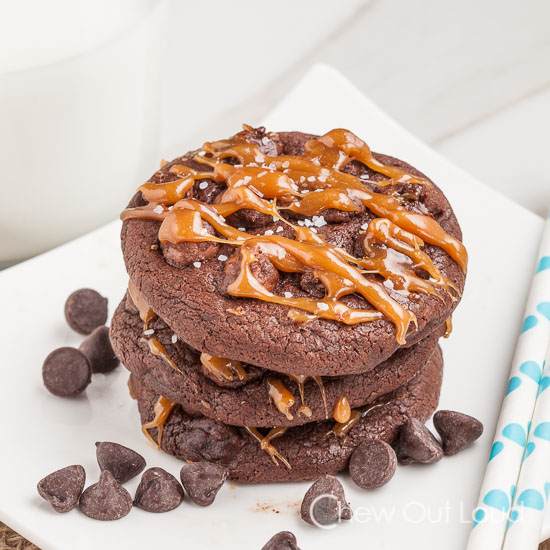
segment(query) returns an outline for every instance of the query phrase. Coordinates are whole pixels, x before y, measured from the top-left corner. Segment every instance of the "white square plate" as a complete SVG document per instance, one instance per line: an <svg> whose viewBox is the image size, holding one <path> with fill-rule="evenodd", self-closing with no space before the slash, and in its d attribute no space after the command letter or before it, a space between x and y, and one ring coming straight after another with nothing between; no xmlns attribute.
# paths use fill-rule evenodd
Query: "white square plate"
<svg viewBox="0 0 550 550"><path fill-rule="evenodd" d="M119 247L119 222L113 223L57 249L0 273L1 338L0 407L3 429L0 456L0 519L45 550L188 548L260 549L273 534L283 529L295 532L302 550L345 548L443 548L457 550L464 547L471 526L470 519L486 464L534 264L542 220L455 167L392 121L338 73L327 67L315 66L265 121L269 129L294 129L322 133L334 127L347 127L366 140L375 149L407 160L432 178L448 196L461 223L471 260L465 294L454 318L455 329L450 339L444 342L445 374L440 406L466 412L483 420L486 429L482 438L469 450L431 466L400 467L392 482L375 492L361 491L342 475L348 498L356 512L355 519L327 532L305 525L296 513L307 483L247 486L225 485L212 507L203 510L187 502L171 513L155 515L135 509L121 521L102 523L89 519L76 510L64 515L55 514L36 492L36 482L51 471L77 462L85 466L90 484L98 478L94 441L111 440L132 447L145 456L149 466L161 466L178 476L180 462L150 447L141 434L136 406L128 394L124 367L109 375L96 375L85 395L73 400L56 399L43 388L40 375L43 359L55 347L78 344L81 339L68 328L63 317L63 303L70 292L81 287L93 287L108 297L112 310L123 295L127 282ZM132 494L138 479L126 484Z"/></svg>

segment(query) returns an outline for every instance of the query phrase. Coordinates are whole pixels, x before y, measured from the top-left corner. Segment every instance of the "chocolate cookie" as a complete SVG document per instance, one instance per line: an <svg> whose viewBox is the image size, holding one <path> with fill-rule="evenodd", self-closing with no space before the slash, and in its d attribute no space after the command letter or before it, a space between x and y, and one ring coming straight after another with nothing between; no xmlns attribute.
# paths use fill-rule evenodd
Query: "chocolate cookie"
<svg viewBox="0 0 550 550"><path fill-rule="evenodd" d="M333 421L318 422L286 429L274 428L268 436L253 428L232 427L208 418L187 413L179 406L174 407L163 426L160 445L163 450L182 460L194 462L206 461L220 464L228 468L229 479L245 483L271 482L315 479L324 474L333 474L344 469L352 452L361 442L372 439L380 439L392 444L395 440L401 427L410 417L425 421L436 408L440 389L443 363L441 353L438 347L425 367L409 383L387 395L385 401L361 415L356 424L342 437L335 434L340 431ZM155 416L153 409L161 396L132 375L132 387L138 402L142 423L147 423ZM266 435L269 439L264 451L260 447L260 442ZM153 438L158 437L158 429L151 429Z"/></svg>
<svg viewBox="0 0 550 550"><path fill-rule="evenodd" d="M195 161L196 150L163 166L130 202L129 208L151 205L143 210L123 213L122 246L128 274L151 308L189 345L210 355L230 358L284 373L319 375L340 375L367 372L392 355L401 345L413 345L442 325L455 308L464 284L466 256L460 244L461 232L449 203L437 186L409 164L397 159L355 147L359 139L344 130L335 130L312 142L315 137L296 132L266 133L261 129L246 129L233 140L205 144ZM179 223L178 213L172 214L172 226L163 226L163 237L159 243L160 221L170 215L166 206L181 198L182 185L191 209L178 211L190 219L198 210L214 203L224 215L201 221L196 216L192 219L201 226L200 235L216 239L203 243L174 241L174 231L191 230L192 223ZM244 176L227 188L232 174L238 177L243 148L255 155L243 168L254 173L254 186L275 174L279 202L267 201L261 191L248 187L251 177ZM316 277L315 261L323 262L334 256L334 247L339 247L334 262L347 273L353 271L351 279L336 269ZM328 289L338 281L338 297L343 285L365 285L370 288L361 293L351 291L338 299L337 306L330 298ZM317 175L298 178L297 160L305 153ZM255 283L247 291L237 279L239 268L246 264ZM264 238L250 241L246 249L218 242L237 242L244 232ZM372 320L350 324L325 318L330 314L341 319L357 314ZM370 261L377 262L378 270L349 268L352 255L367 267ZM297 261L296 249L307 248L310 270ZM335 180L356 186L354 196L340 192ZM264 236L286 237L274 253ZM315 211L315 190L326 191L326 203ZM436 285L423 266L431 265L445 285ZM382 314L371 305L380 300L392 310ZM392 273L395 256L406 273ZM334 169L325 173L318 167L329 160ZM308 302L308 312L290 305ZM259 287L264 299L249 298L247 292L256 297ZM195 182L189 168L201 172ZM162 188L157 184L175 182L172 187ZM322 248L311 242L323 238ZM339 151L330 145L340 139ZM388 219L402 220L400 227ZM336 309L346 312L339 318Z"/></svg>
<svg viewBox="0 0 550 550"><path fill-rule="evenodd" d="M198 353L180 340L173 342L173 332L159 317L148 324L150 335L144 336L142 323L138 315L127 310L124 299L117 309L112 320L111 337L116 353L127 368L147 385L172 401L183 404L187 411L202 415L227 424L262 426L294 426L331 417L335 406L341 396L345 396L352 407L359 407L407 383L425 364L435 349L441 330L437 330L415 345L399 350L388 359L367 373L337 377L310 378L305 381L302 392L297 382L289 377L263 369L256 369L250 379L242 381L237 387L223 387L204 375ZM151 352L147 338L155 338L165 349L168 356L180 372L165 359ZM243 366L243 372L250 371L249 367ZM305 402L301 403L301 392Z"/></svg>

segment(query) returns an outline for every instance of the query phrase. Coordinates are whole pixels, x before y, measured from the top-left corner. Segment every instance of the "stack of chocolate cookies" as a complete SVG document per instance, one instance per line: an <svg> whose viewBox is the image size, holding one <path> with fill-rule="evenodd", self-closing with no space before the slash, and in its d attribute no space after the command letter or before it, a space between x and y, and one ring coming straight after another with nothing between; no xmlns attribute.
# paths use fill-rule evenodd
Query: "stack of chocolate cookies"
<svg viewBox="0 0 550 550"><path fill-rule="evenodd" d="M297 132L273 132L244 126L244 130L226 140L205 143L201 148L164 165L138 191L122 215L122 250L131 283L111 322L111 338L116 354L131 373L129 388L138 403L144 434L163 450L185 461L208 461L228 467L229 478L244 483L313 479L345 469L352 451L363 441L375 438L394 443L401 427L410 417L425 421L437 407L444 365L437 340L450 332L450 318L463 290L467 260L459 226L445 195L425 175L401 160L371 152L367 144L348 130L335 129L320 137Z"/></svg>

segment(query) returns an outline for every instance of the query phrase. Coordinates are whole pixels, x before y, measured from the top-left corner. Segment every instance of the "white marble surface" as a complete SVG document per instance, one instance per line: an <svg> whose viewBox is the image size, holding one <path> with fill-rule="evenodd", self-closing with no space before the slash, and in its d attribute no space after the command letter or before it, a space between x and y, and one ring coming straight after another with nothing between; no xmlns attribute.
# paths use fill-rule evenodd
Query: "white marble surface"
<svg viewBox="0 0 550 550"><path fill-rule="evenodd" d="M463 0L459 2L448 0L347 0L336 3L329 0L282 1L275 8L249 0L235 0L229 9L223 0L211 0L206 8L173 0L171 8L173 16L169 22L163 143L163 151L167 157L210 137L230 134L242 122L258 122L314 62L324 62L335 67L400 123L462 167L535 212L543 214L550 204L550 179L547 175L547 152L550 142L550 3L546 0ZM209 18L209 35L190 44L183 29L196 19ZM197 67L204 79L190 87L190 76Z"/></svg>

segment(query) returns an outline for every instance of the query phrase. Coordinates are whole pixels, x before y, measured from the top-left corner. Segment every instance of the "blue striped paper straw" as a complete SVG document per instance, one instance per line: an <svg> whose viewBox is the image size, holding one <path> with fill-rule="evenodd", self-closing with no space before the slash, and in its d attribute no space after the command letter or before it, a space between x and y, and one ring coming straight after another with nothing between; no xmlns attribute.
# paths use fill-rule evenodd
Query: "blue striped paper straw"
<svg viewBox="0 0 550 550"><path fill-rule="evenodd" d="M536 403L528 439L521 467L513 504L503 546L504 550L537 550L540 540L540 535L544 518L544 511L550 490L550 388L550 358L547 352L546 362L539 385L539 393Z"/></svg>
<svg viewBox="0 0 550 550"><path fill-rule="evenodd" d="M545 393L550 378L543 371L550 338L550 219L546 220L536 268L527 302L524 319L513 360L506 394L504 398L484 479L481 488L478 503L473 515L473 526L467 546L467 550L502 550L509 520L514 529L518 528L518 509L526 507L527 499L520 494L515 498L517 485L523 460L534 462L529 456L538 445L536 441L531 441L530 428L538 395L550 398L550 389ZM526 545L516 546L506 546L507 550L514 548L526 550ZM512 545L512 527L508 531ZM545 502L547 497L543 487L542 494ZM535 510L542 517L542 510ZM536 539L540 533L540 523Z"/></svg>

